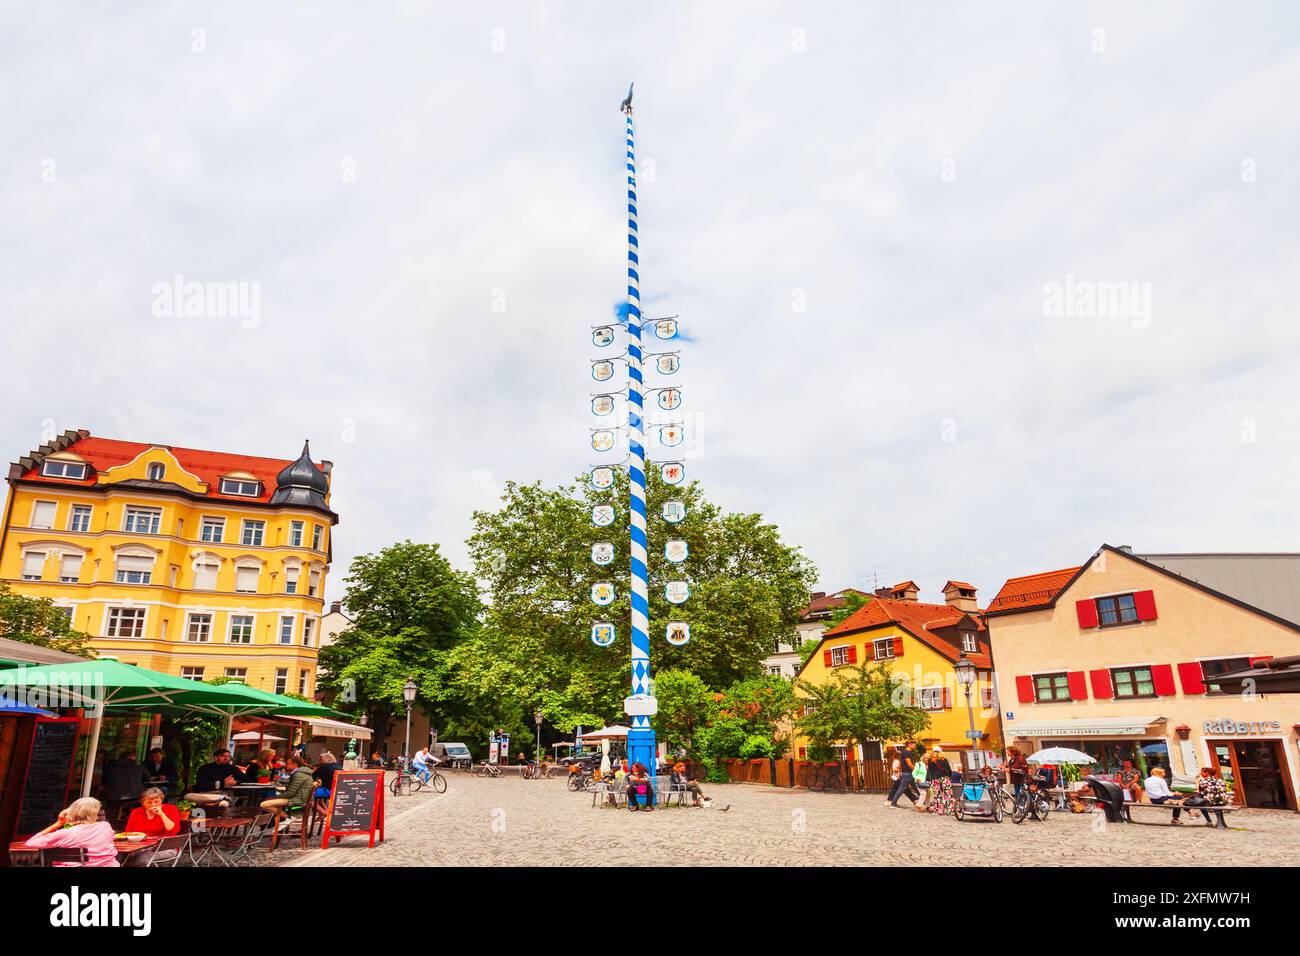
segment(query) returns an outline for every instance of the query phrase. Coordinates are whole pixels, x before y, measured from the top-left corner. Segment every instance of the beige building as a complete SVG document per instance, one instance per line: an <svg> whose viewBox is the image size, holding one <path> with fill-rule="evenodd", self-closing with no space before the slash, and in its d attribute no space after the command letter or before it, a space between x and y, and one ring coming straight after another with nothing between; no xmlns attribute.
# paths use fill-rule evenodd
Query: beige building
<svg viewBox="0 0 1300 956"><path fill-rule="evenodd" d="M845 595L851 593L865 596L864 592L850 588L831 593L823 592L813 592L809 605L802 610L794 642L777 640L773 653L764 659L765 672L770 675L792 678L798 673L801 664L799 650L805 643L818 641L826 629L832 612L845 604Z"/></svg>
<svg viewBox="0 0 1300 956"><path fill-rule="evenodd" d="M1264 659L1300 654L1300 555L1134 555L1130 550L1104 546L1082 566L1009 579L986 611L1006 741L1032 750L1049 746L1069 746L1094 755L1099 776L1112 776L1127 759L1144 771L1163 765L1184 786L1204 766L1213 767L1228 781L1239 806L1295 810L1300 778L1300 694L1230 694L1215 684L1214 677Z"/></svg>

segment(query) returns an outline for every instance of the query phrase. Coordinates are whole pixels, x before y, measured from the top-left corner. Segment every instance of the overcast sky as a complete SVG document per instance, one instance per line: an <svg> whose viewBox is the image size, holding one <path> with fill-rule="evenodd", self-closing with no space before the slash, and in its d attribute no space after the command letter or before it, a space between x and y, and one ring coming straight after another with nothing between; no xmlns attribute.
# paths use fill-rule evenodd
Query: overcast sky
<svg viewBox="0 0 1300 956"><path fill-rule="evenodd" d="M43 429L83 428L110 437L292 458L308 436L316 455L335 461L336 559L328 592L338 597L349 558L404 537L437 542L463 567L471 510L492 506L505 480L565 481L589 465L590 331L624 294L623 94L636 79L643 287L647 309L680 313L688 335L679 376L693 434L688 470L724 508L764 513L817 564L826 590L914 578L931 600L948 577L973 581L986 601L1008 576L1081 563L1102 541L1149 550L1297 550L1300 219L1300 17L1292 4L853 4L652 4L541 4L104 4L79 7L7 2L0 32L0 349L6 356L0 446L10 461L39 444ZM154 287L174 278L254 284L257 316L160 317ZM1132 297L1091 300L1100 283L1131 283Z"/></svg>

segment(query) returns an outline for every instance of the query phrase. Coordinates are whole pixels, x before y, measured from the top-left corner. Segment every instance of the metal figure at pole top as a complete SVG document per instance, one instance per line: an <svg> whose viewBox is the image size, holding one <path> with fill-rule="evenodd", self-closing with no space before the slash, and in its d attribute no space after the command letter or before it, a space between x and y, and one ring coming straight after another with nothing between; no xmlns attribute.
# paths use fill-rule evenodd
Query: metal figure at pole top
<svg viewBox="0 0 1300 956"><path fill-rule="evenodd" d="M645 396L656 393L658 408L672 413L681 405L681 388L675 385L646 386L643 363L649 358L658 375L673 376L680 368L679 351L643 353L642 328L650 328L657 339L678 338L678 316L645 319L641 310L637 190L632 98L633 85L619 108L626 118L627 246L627 297L625 310L626 352L621 356L592 360L592 378L603 383L613 378L615 361L624 361L627 367L626 426L602 425L592 430L591 445L598 453L615 450L614 434L625 428L628 450L629 514L631 693L623 703L630 725L627 743L629 761L643 764L653 773L656 768L656 737L650 722L658 707L651 688L646 471L646 433L653 429L666 448L682 443L685 428L681 421L650 422L645 421ZM599 646L607 647L615 643L617 627L611 620L595 621L590 639ZM592 396L592 413L603 418L613 414L618 391L607 390ZM615 602L616 589L612 581L598 581L591 586L591 601L602 608ZM611 527L616 519L616 505L608 501L594 506L591 519L597 528ZM598 491L613 487L613 465L594 465L590 473L591 486ZM613 563L617 545L607 540L592 545L592 562L604 568ZM687 541L671 538L665 545L664 560L678 567L687 559ZM690 641L690 625L679 620L666 624L665 638L678 647ZM658 464L665 485L678 485L684 480L684 465L678 460ZM665 600L680 606L690 594L686 580L674 580L665 584ZM683 501L666 501L662 509L663 519L674 526L687 516ZM615 340L614 325L594 326L591 339L598 348L607 349Z"/></svg>

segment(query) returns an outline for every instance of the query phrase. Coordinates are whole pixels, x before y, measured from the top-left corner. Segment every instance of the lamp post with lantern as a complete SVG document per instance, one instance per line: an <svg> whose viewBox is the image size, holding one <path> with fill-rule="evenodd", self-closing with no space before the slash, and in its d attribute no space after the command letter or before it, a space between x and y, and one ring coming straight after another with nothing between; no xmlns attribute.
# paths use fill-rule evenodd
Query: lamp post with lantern
<svg viewBox="0 0 1300 956"><path fill-rule="evenodd" d="M955 665L957 679L964 691L967 705L969 728L966 735L971 743L971 769L975 769L975 753L977 749L976 744L981 735L976 731L973 714L972 694L976 673L976 667L973 662L966 658L964 651Z"/></svg>
<svg viewBox="0 0 1300 956"><path fill-rule="evenodd" d="M411 717L413 704L415 700L418 688L409 676L402 689L404 702L406 706L406 731L402 772L409 771L410 761L409 752L411 728Z"/></svg>

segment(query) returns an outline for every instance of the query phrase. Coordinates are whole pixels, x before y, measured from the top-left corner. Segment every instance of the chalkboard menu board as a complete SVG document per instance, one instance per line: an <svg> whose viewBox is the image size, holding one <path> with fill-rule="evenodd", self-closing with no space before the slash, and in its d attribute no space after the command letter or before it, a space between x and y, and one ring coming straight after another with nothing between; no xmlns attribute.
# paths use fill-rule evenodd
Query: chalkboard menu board
<svg viewBox="0 0 1300 956"><path fill-rule="evenodd" d="M57 820L59 812L65 808L78 735L78 720L73 719L38 720L35 726L16 827L16 834L25 835L39 831Z"/></svg>
<svg viewBox="0 0 1300 956"><path fill-rule="evenodd" d="M384 773L380 771L338 771L333 778L333 788L322 833L322 848L328 845L328 837L349 834L368 834L373 847L376 830L382 842L384 823Z"/></svg>

